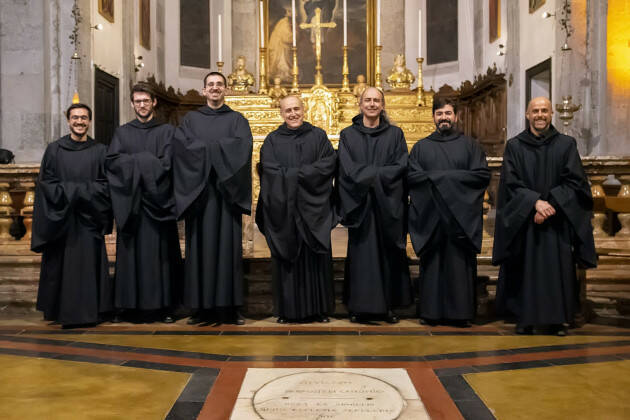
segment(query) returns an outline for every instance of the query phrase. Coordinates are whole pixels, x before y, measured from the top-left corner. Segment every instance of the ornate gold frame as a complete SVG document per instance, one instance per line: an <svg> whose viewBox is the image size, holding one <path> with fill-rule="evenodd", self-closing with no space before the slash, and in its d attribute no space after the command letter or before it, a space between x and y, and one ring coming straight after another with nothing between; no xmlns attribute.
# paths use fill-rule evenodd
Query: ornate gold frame
<svg viewBox="0 0 630 420"><path fill-rule="evenodd" d="M114 0L110 0L111 10L107 8L104 7L104 0L98 0L98 11L100 15L101 15L107 20L112 23L114 23L114 16L115 4Z"/></svg>
<svg viewBox="0 0 630 420"><path fill-rule="evenodd" d="M368 85L373 85L375 81L375 32L374 28L376 24L376 0L364 0L366 4L366 73L366 77ZM259 0L263 2L264 14L264 22L265 54L268 50L268 46L270 30L269 25L269 0ZM263 57L261 49L259 47L259 63L263 63L264 69L260 69L268 76L268 61ZM343 83L325 83L327 87L336 88L341 88ZM314 84L300 84L299 89L310 89ZM339 51L339 57L343 56L342 51ZM270 81L266 80L268 86ZM298 58L298 68L300 66Z"/></svg>

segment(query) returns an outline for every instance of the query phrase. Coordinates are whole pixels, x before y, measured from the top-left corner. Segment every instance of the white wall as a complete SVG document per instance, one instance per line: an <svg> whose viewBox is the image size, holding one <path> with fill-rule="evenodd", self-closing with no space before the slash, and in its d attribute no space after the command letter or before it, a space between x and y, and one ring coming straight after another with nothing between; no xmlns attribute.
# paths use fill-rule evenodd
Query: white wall
<svg viewBox="0 0 630 420"><path fill-rule="evenodd" d="M481 70L481 74L485 74L488 67L492 67L495 63L499 72L505 72L505 56L498 56L497 53L499 50L499 43L504 46L503 51L505 52L505 48L507 40L507 30L506 25L507 21L506 8L506 2L511 0L500 0L500 21L499 38L491 43L489 43L489 6L487 1L482 1L483 9L483 17L484 27L482 32L483 36L483 59L481 63L476 63L476 67Z"/></svg>

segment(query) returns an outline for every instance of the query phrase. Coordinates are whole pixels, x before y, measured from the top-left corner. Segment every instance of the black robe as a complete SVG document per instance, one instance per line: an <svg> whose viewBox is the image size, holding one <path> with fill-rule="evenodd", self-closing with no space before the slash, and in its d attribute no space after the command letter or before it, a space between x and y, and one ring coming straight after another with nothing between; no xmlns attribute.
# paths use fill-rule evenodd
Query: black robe
<svg viewBox="0 0 630 420"><path fill-rule="evenodd" d="M306 122L293 131L284 124L267 136L261 149L260 167L261 187L256 212L256 222L266 239L271 251L274 301L274 315L290 319L302 319L313 316L330 314L334 308L334 296L330 231L337 224L332 204L333 179L336 167L336 154L324 131Z"/></svg>
<svg viewBox="0 0 630 420"><path fill-rule="evenodd" d="M152 120L144 124L136 119L120 127L115 131L106 160L106 171L110 188L117 229L115 288L114 293L114 307L120 309L156 310L173 306L175 288L173 282L180 281L181 256L175 216L175 204L172 191L171 156L171 140L175 130L173 126Z"/></svg>
<svg viewBox="0 0 630 420"><path fill-rule="evenodd" d="M348 244L344 280L344 300L350 313L383 314L393 308L411 305L413 298L406 255L407 195L405 184L408 156L404 135L401 129L388 123L381 117L380 125L374 129L363 126L363 114L353 117L353 125L341 131L338 151L339 165L337 184L338 196L338 211L341 217L341 223L348 227Z"/></svg>
<svg viewBox="0 0 630 420"><path fill-rule="evenodd" d="M480 252L482 239L482 208L484 192L489 183L490 175L484 152L475 140L459 133L443 135L436 131L413 146L409 159L408 182L410 196L409 231L415 252L420 257L420 266L418 314L420 318L436 320L440 319L469 320L474 318L476 310L476 254Z"/></svg>
<svg viewBox="0 0 630 420"><path fill-rule="evenodd" d="M575 139L558 133L553 126L538 139L528 129L506 143L499 188L493 252L493 265L501 264L497 289L497 305L499 310L508 310L517 316L519 324L523 326L570 323L579 308L579 289L576 274L576 263L584 267L595 267L597 262L591 225L592 199L590 188L577 149ZM539 225L534 223L535 204L538 199L547 200L555 209L557 213Z"/></svg>
<svg viewBox="0 0 630 420"><path fill-rule="evenodd" d="M32 230L31 249L35 252L42 253L40 279L36 308L44 313L44 319L58 322L64 325L73 325L95 323L99 321L99 313L112 311L112 283L109 277L104 235L111 232L112 224L110 197L104 167L106 147L89 138L84 142L75 142L67 135L48 145L41 163L40 172L36 187Z"/></svg>
<svg viewBox="0 0 630 420"><path fill-rule="evenodd" d="M174 151L174 189L178 217L185 217L186 232L185 267L183 298L185 306L194 309L210 309L243 306L242 231L242 215L251 212L251 172L252 136L248 121L239 113L224 105L216 110L204 106L187 114L176 131L173 143Z"/></svg>

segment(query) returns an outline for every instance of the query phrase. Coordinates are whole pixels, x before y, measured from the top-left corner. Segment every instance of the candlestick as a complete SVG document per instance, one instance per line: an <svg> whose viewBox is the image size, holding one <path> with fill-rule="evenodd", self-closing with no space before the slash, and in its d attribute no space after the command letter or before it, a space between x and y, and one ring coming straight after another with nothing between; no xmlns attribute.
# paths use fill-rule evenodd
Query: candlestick
<svg viewBox="0 0 630 420"><path fill-rule="evenodd" d="M381 89L382 87L381 74L381 54L382 46L378 44L375 48L376 52L375 57L375 82L374 86L377 88Z"/></svg>
<svg viewBox="0 0 630 420"><path fill-rule="evenodd" d="M263 48L265 47L265 41L264 36L265 38L264 21L264 14L263 3L262 1L258 4L260 4L260 47Z"/></svg>
<svg viewBox="0 0 630 420"><path fill-rule="evenodd" d="M349 84L349 80L348 75L349 77L348 55L348 46L344 44L343 49L343 60L342 75L343 75L341 92L350 92Z"/></svg>
<svg viewBox="0 0 630 420"><path fill-rule="evenodd" d="M258 94L267 94L268 92L267 88L266 71L266 48L262 47L260 49L260 58L259 81L259 89Z"/></svg>
<svg viewBox="0 0 630 420"><path fill-rule="evenodd" d="M420 8L418 11L418 57L422 57L422 11Z"/></svg>
<svg viewBox="0 0 630 420"><path fill-rule="evenodd" d="M422 68L423 59L424 58L420 57L416 59L418 64L418 73L417 96L417 103L420 107L420 105L424 106L426 105L424 95L423 83Z"/></svg>
<svg viewBox="0 0 630 420"><path fill-rule="evenodd" d="M296 17L295 0L292 0L292 47L296 47Z"/></svg>
<svg viewBox="0 0 630 420"><path fill-rule="evenodd" d="M218 61L216 62L218 70L219 73L223 73L223 69L224 63L223 61Z"/></svg>
<svg viewBox="0 0 630 420"><path fill-rule="evenodd" d="M292 48L293 58L293 63L292 74L293 78L292 83L292 87L290 90L291 93L299 93L298 77L299 73L297 58L297 49L294 45Z"/></svg>
<svg viewBox="0 0 630 420"><path fill-rule="evenodd" d="M220 62L224 61L222 59L222 16L220 13L218 16L218 61Z"/></svg>
<svg viewBox="0 0 630 420"><path fill-rule="evenodd" d="M343 5L343 46L346 47L347 45L347 0L344 0Z"/></svg>
<svg viewBox="0 0 630 420"><path fill-rule="evenodd" d="M380 29L381 29L380 24L380 12L381 8L380 7L381 1L377 0L376 21L376 44L381 46Z"/></svg>

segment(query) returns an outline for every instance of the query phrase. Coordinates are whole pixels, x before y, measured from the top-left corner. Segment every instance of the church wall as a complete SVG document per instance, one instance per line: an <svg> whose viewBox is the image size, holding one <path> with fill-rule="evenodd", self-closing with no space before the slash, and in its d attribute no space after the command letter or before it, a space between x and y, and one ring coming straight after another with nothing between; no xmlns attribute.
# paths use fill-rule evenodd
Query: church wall
<svg viewBox="0 0 630 420"><path fill-rule="evenodd" d="M45 57L46 26L41 24L45 19L45 3L38 0L27 0L25 1L3 1L0 7L0 58L0 90L1 94L0 105L2 131L0 143L2 147L12 150L16 156L16 161L22 162L39 161L46 143L46 129L45 78L46 72Z"/></svg>
<svg viewBox="0 0 630 420"><path fill-rule="evenodd" d="M472 79L475 73L474 60L474 2L466 0L458 0L458 61L433 65L426 65L427 38L426 33L426 0L405 0L404 6L405 14L405 50L408 68L417 74L417 65L415 61L418 54L418 9L422 9L423 28L422 41L422 50L425 61L423 65L423 83L426 91L432 88L436 91L445 84L458 88L461 82ZM418 86L414 83L413 87Z"/></svg>
<svg viewBox="0 0 630 420"><path fill-rule="evenodd" d="M382 0L381 5L381 20L382 24L381 31L381 41L383 48L381 58L383 83L388 89L389 87L384 80L393 66L396 55L401 54L405 54L407 67L415 74L417 74L417 67L416 58L417 54L413 56L407 56L405 48L405 35L404 26L399 24L405 21L405 3L398 0ZM416 10L416 21L417 19L417 8ZM417 29L416 31L416 40L417 38Z"/></svg>
<svg viewBox="0 0 630 420"><path fill-rule="evenodd" d="M482 15L483 17L481 29L482 48L481 61L475 60L475 74L485 74L488 67L492 67L496 64L498 71L505 72L505 55L501 56L496 54L501 50L505 52L505 47L507 39L507 31L506 27L507 17L507 11L506 0L501 0L499 10L500 17L499 22L499 38L490 43L489 40L489 6L488 1L473 2L482 6ZM504 46L503 50L499 48L500 44ZM478 27L475 24L475 29Z"/></svg>
<svg viewBox="0 0 630 420"><path fill-rule="evenodd" d="M216 61L218 61L217 26L217 14L223 14L223 35L222 40L224 68L224 72L231 70L232 52L232 44L230 40L232 31L231 0L210 1L210 38L211 52L210 59L211 65L210 69L195 68L180 65L180 9L179 0L169 0L164 2L164 9L166 21L164 36L165 41L164 48L165 67L164 81L167 86L177 87L184 93L192 89L200 91L203 86L202 78L211 70L217 71Z"/></svg>
<svg viewBox="0 0 630 420"><path fill-rule="evenodd" d="M259 42L259 8L257 0L233 0L231 4L232 13L231 18L233 23L232 27L231 46L234 58L242 54L246 59L246 69L255 76L255 82L254 89L258 90L259 72L258 66ZM225 62L225 69L227 75L233 70L234 60Z"/></svg>
<svg viewBox="0 0 630 420"><path fill-rule="evenodd" d="M98 0L92 0L91 9L91 25L103 24L103 30L99 31L92 31L93 43L93 51L92 58L93 64L102 70L118 78L122 76L122 57L124 53L123 46L123 33L122 29L123 9L122 1L114 1L114 23L110 22L98 13Z"/></svg>

